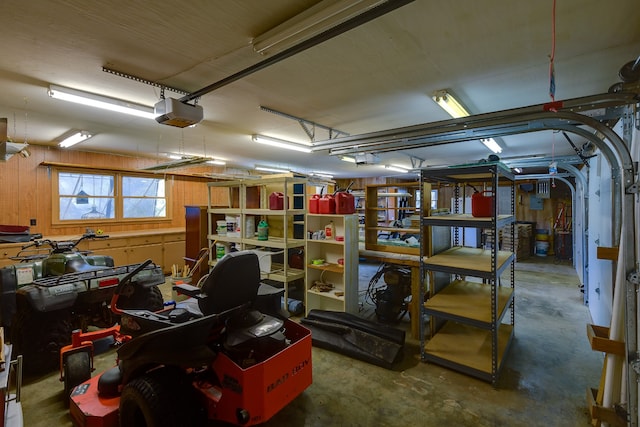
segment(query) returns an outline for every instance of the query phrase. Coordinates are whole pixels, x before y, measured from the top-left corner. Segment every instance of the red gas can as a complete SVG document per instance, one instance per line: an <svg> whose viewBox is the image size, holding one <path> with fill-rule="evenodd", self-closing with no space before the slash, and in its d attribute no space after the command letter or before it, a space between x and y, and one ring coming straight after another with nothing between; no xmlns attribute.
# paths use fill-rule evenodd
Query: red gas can
<svg viewBox="0 0 640 427"><path fill-rule="evenodd" d="M343 192L338 192L335 197L336 213L339 214L353 214L355 211L355 201L354 197L351 193Z"/></svg>
<svg viewBox="0 0 640 427"><path fill-rule="evenodd" d="M319 214L335 214L336 212L335 200L333 196L328 194L323 196L323 197L319 199Z"/></svg>
<svg viewBox="0 0 640 427"><path fill-rule="evenodd" d="M309 200L309 213L314 214L318 214L319 212L319 201L321 197L319 194L313 194Z"/></svg>
<svg viewBox="0 0 640 427"><path fill-rule="evenodd" d="M270 194L269 199L269 209L274 210L279 210L288 209L288 203L285 203L284 194L281 192L274 192Z"/></svg>
<svg viewBox="0 0 640 427"><path fill-rule="evenodd" d="M471 202L472 212L472 216L477 217L489 217L493 216L493 201L494 197L492 191L485 191L481 192L476 192L472 195ZM490 193L490 196L485 196L484 193Z"/></svg>

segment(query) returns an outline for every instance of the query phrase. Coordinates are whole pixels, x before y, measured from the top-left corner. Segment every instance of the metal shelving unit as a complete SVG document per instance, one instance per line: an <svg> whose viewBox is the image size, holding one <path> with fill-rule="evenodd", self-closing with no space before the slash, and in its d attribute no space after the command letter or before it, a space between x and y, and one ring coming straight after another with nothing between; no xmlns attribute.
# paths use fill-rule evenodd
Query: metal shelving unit
<svg viewBox="0 0 640 427"><path fill-rule="evenodd" d="M495 386L514 335L514 294L515 282L514 265L515 257L512 251L499 250L499 229L511 227L512 235L515 222L515 190L514 177L510 170L499 162L475 165L423 170L421 176L423 214L421 218L421 302L427 293L428 298L422 306L423 317L430 316L429 334L421 322L421 355L423 361L435 363L490 382ZM479 187L490 188L494 195L491 201L492 215L487 217L476 217L463 211L463 202L467 188ZM428 198L432 186L453 186L454 199L452 213L432 215ZM461 232L463 228L475 228L489 230L495 238L488 247L472 247L462 246ZM434 250L429 244L434 227L450 227L452 247L442 250ZM508 212L499 212L499 188L510 188L510 200ZM444 282L434 280L435 274L449 276ZM504 284L502 278L509 270L509 279Z"/></svg>

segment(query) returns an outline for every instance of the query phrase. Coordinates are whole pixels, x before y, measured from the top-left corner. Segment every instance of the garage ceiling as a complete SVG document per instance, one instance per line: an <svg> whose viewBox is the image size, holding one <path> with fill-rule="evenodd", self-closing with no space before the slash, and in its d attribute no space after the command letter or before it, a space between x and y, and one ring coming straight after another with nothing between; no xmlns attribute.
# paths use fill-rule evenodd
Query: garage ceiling
<svg viewBox="0 0 640 427"><path fill-rule="evenodd" d="M142 1L45 0L39 1L5 0L0 3L2 58L0 69L0 117L8 117L8 134L15 142L54 146L58 137L71 129L87 130L96 136L70 149L158 157L158 163L167 162L166 153L219 157L227 161L227 170L251 169L257 164L288 168L301 172L326 171L337 177L382 176L390 174L381 164L411 165L411 159L423 159L423 166L452 164L486 158L490 152L478 141L380 154L379 165L353 165L323 153L308 154L256 145L250 138L255 133L300 142L310 141L303 128L295 120L262 110L262 106L354 135L450 118L429 96L438 89L451 89L472 114L477 114L549 102L549 58L552 47L552 1L416 0L391 12L286 59L203 95L198 102L204 109L204 120L194 128L175 128L144 119L83 107L50 98L46 92L51 83L151 106L162 96L158 87L102 71L105 67L191 93L265 60L251 46L252 39L318 3L312 0L209 0L181 2ZM568 99L606 92L618 79L619 68L640 56L640 10L636 0L559 0L556 11L555 54L556 99ZM574 150L563 137L550 132L504 137L502 158L573 155ZM316 140L328 139L328 134L317 126ZM165 96L179 98L183 95L165 91Z"/></svg>

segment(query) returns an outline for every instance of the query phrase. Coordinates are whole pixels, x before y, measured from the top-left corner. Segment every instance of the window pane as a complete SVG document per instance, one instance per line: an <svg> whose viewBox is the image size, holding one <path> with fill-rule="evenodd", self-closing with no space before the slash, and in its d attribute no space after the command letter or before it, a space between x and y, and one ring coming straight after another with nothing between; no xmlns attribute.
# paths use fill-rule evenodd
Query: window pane
<svg viewBox="0 0 640 427"><path fill-rule="evenodd" d="M111 219L115 218L115 214L113 206L113 199L105 198L81 197L60 197L60 220L67 220L92 219ZM78 203L78 199L81 199L81 203Z"/></svg>
<svg viewBox="0 0 640 427"><path fill-rule="evenodd" d="M64 172L60 172L58 176L59 187L58 192L60 196L80 196L81 204L85 196L95 196L112 197L114 193L114 176L110 175L104 175L88 174Z"/></svg>
<svg viewBox="0 0 640 427"><path fill-rule="evenodd" d="M433 209L437 209L438 207L438 190L431 190L431 208Z"/></svg>
<svg viewBox="0 0 640 427"><path fill-rule="evenodd" d="M124 218L135 218L158 217L166 217L166 199L136 198L126 198L123 200L124 214Z"/></svg>
<svg viewBox="0 0 640 427"><path fill-rule="evenodd" d="M125 176L123 179L123 197L165 197L165 184L164 179L160 179L141 177L129 177Z"/></svg>

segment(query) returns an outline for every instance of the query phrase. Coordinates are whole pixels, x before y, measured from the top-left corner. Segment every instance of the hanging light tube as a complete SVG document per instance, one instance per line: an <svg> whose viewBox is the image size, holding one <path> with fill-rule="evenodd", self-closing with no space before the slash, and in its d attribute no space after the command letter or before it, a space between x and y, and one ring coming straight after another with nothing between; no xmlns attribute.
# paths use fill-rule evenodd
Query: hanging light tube
<svg viewBox="0 0 640 427"><path fill-rule="evenodd" d="M356 161L355 157L343 155L338 157L340 158L340 160L351 163L356 163Z"/></svg>
<svg viewBox="0 0 640 427"><path fill-rule="evenodd" d="M147 106L123 100L108 97L78 90L50 84L48 92L49 96L53 98L88 106L126 114L139 117L151 119L155 119L154 108Z"/></svg>
<svg viewBox="0 0 640 427"><path fill-rule="evenodd" d="M403 173L407 173L410 171L406 169L398 166L390 165L384 165L385 168L392 171Z"/></svg>
<svg viewBox="0 0 640 427"><path fill-rule="evenodd" d="M388 0L324 0L289 20L256 37L252 41L252 45L255 52L262 55L278 53L301 43L357 16L387 1Z"/></svg>
<svg viewBox="0 0 640 427"><path fill-rule="evenodd" d="M65 137L58 143L59 147L64 148L68 148L86 140L92 137L93 135L86 131L77 131Z"/></svg>
<svg viewBox="0 0 640 427"><path fill-rule="evenodd" d="M458 118L465 117L470 115L469 113L457 99L446 90L437 90L432 96L432 99L453 118Z"/></svg>
<svg viewBox="0 0 640 427"><path fill-rule="evenodd" d="M226 165L226 162L222 160L216 159L210 159L212 160L207 160L206 163L209 164L222 166Z"/></svg>
<svg viewBox="0 0 640 427"><path fill-rule="evenodd" d="M436 91L431 98L452 117L457 118L466 117L470 115L470 114L462 104L447 90L445 89ZM502 149L498 143L492 138L479 139L488 149L497 154L502 152Z"/></svg>
<svg viewBox="0 0 640 427"><path fill-rule="evenodd" d="M303 152L307 153L311 153L312 150L310 145L304 145L297 143L283 140L276 138L260 135L252 135L252 140L257 143L263 144L285 149Z"/></svg>
<svg viewBox="0 0 640 427"><path fill-rule="evenodd" d="M492 138L484 138L479 140L490 150L494 153L497 154L502 152L502 149L498 143Z"/></svg>
<svg viewBox="0 0 640 427"><path fill-rule="evenodd" d="M268 166L264 166L256 165L254 169L259 171L263 171L279 173L287 173L291 172L289 169L279 168Z"/></svg>
<svg viewBox="0 0 640 427"><path fill-rule="evenodd" d="M328 179L332 179L333 177L333 175L325 172L319 172L313 171L309 174L315 177L323 178Z"/></svg>

